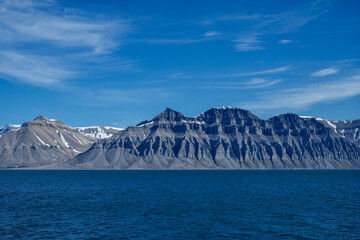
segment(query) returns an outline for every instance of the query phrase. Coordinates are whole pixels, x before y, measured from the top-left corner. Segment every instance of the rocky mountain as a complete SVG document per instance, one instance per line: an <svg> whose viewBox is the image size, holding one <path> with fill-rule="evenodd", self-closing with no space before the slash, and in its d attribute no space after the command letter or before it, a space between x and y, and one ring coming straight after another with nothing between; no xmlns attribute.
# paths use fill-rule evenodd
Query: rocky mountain
<svg viewBox="0 0 360 240"><path fill-rule="evenodd" d="M123 128L119 128L103 126L92 126L88 127L75 127L74 129L78 131L84 135L93 139L96 140L108 138L112 136L122 130L123 130Z"/></svg>
<svg viewBox="0 0 360 240"><path fill-rule="evenodd" d="M27 122L14 130L8 132L0 138L0 168L7 168L30 167L40 167L66 161L74 157L78 154L87 150L94 141L93 139L85 136L78 131L57 120L47 118L43 116L39 116L33 121Z"/></svg>
<svg viewBox="0 0 360 240"><path fill-rule="evenodd" d="M1 137L5 134L10 131L15 131L19 129L21 125L8 124L4 126L0 126L0 137Z"/></svg>
<svg viewBox="0 0 360 240"><path fill-rule="evenodd" d="M109 138L101 140L95 143L85 152L77 156L69 162L71 167L82 168L144 169L343 169L360 168L360 147L356 143L341 135L332 126L314 118L302 118L295 114L290 113L284 114L265 120L259 118L248 111L236 108L223 107L210 109L196 117L187 117L180 113L168 108L150 121L145 121L134 127L129 127Z"/></svg>
<svg viewBox="0 0 360 240"><path fill-rule="evenodd" d="M348 139L348 140L357 143L360 147L360 130L359 132L360 126L360 119L354 120L346 120L332 121L317 117L307 116L300 116L303 118L307 119L312 118L323 123L327 126L333 128L334 131L341 136Z"/></svg>

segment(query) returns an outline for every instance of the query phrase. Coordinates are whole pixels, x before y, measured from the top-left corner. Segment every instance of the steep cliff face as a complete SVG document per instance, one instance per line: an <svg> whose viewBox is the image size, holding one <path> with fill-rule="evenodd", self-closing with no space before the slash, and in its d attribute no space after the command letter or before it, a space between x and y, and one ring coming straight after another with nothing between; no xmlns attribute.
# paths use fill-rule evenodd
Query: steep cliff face
<svg viewBox="0 0 360 240"><path fill-rule="evenodd" d="M335 121L331 121L332 124L336 126L336 130L341 136L346 138L350 141L357 143L360 147L360 121L358 118L357 120L353 120Z"/></svg>
<svg viewBox="0 0 360 240"><path fill-rule="evenodd" d="M265 120L260 119L248 111L236 108L214 108L194 118L187 117L182 114L171 109L167 109L150 121L145 121L134 127L130 127L107 139L97 142L87 151L70 161L73 166L86 168L145 169L295 169L302 168L309 169L360 168L360 149L358 145L340 136L331 127L313 118L303 118L291 113L278 116Z"/></svg>
<svg viewBox="0 0 360 240"><path fill-rule="evenodd" d="M346 120L332 121L321 118L304 116L302 118L308 119L312 119L311 118L323 123L327 126L333 129L335 133L339 134L339 136L340 136L347 139L352 142L357 143L360 147L360 119L354 120Z"/></svg>
<svg viewBox="0 0 360 240"><path fill-rule="evenodd" d="M21 127L8 132L0 138L0 168L7 168L30 167L37 167L54 164L65 161L88 149L94 141L94 140L83 135L60 121L52 119L49 119L43 116L39 116L33 121L24 123Z"/></svg>

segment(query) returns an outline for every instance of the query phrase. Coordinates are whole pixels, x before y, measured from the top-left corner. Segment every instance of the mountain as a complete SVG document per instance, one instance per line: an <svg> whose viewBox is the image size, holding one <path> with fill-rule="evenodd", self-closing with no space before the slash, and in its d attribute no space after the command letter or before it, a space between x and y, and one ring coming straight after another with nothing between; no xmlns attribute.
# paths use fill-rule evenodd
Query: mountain
<svg viewBox="0 0 360 240"><path fill-rule="evenodd" d="M8 132L0 138L0 168L7 168L30 167L40 167L66 161L72 158L78 154L88 149L94 141L93 139L87 137L60 121L52 119L49 119L43 116L39 116L33 121L27 122L25 123L15 130Z"/></svg>
<svg viewBox="0 0 360 240"><path fill-rule="evenodd" d="M9 125L1 126L0 127L0 137L1 137L5 134L10 131L15 131L19 129L21 125L7 124Z"/></svg>
<svg viewBox="0 0 360 240"><path fill-rule="evenodd" d="M145 121L136 126L131 127L119 132L112 137L95 142L87 151L77 156L69 162L71 167L82 168L145 169L343 169L360 168L360 146L335 132L334 128L315 118L302 118L296 114L288 113L273 117L267 120L260 119L249 111L236 108L223 107L211 109L193 118L168 108L150 121Z"/></svg>
<svg viewBox="0 0 360 240"><path fill-rule="evenodd" d="M95 140L103 139L108 138L112 136L123 129L124 128L119 128L103 126L91 126L89 127L75 127L74 129L78 131L82 134Z"/></svg>
<svg viewBox="0 0 360 240"><path fill-rule="evenodd" d="M348 140L357 143L360 147L360 130L359 132L360 126L360 119L354 120L348 120L332 121L317 117L309 116L300 116L303 118L310 119L308 118L313 118L323 123L327 126L333 128L333 130L341 136L348 139Z"/></svg>

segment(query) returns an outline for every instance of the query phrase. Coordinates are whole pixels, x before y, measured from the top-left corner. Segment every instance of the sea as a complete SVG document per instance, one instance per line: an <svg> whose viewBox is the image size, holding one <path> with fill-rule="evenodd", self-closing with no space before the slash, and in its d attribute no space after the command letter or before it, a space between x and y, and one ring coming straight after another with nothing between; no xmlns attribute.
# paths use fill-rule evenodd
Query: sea
<svg viewBox="0 0 360 240"><path fill-rule="evenodd" d="M171 170L161 171L143 170L115 171L109 170L102 171L78 170L71 171L47 170L1 170L0 175L0 239L327 239L360 239L360 170L245 170L241 171Z"/></svg>

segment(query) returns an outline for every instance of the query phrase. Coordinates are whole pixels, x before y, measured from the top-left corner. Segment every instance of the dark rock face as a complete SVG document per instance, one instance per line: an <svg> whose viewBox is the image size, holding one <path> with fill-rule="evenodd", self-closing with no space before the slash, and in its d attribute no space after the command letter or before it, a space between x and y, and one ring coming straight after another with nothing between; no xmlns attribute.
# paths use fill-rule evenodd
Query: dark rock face
<svg viewBox="0 0 360 240"><path fill-rule="evenodd" d="M60 121L52 119L49 119L43 116L39 116L33 121L24 123L22 126L12 130L3 135L0 139L0 168L40 167L64 162L85 151L90 147L94 140L83 135L77 131Z"/></svg>
<svg viewBox="0 0 360 240"><path fill-rule="evenodd" d="M260 119L248 111L236 108L223 108L212 108L194 118L187 117L182 114L171 109L167 109L152 120L143 122L134 127L130 127L116 134L110 138L98 141L87 151L71 160L72 166L87 168L144 169L343 169L360 168L360 147L355 143L341 136L326 124L313 118L302 118L295 114L288 113L265 120Z"/></svg>
<svg viewBox="0 0 360 240"><path fill-rule="evenodd" d="M357 143L360 147L360 120L352 120L334 121L330 121L323 119L321 119L317 118L317 119L325 124L330 127L334 129L334 131L340 135L340 136L345 138L352 142Z"/></svg>

